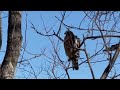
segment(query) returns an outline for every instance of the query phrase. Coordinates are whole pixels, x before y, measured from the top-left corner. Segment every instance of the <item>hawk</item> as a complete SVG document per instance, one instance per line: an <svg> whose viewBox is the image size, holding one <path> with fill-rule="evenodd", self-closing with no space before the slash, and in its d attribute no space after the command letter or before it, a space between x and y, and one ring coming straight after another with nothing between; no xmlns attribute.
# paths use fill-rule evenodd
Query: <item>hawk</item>
<svg viewBox="0 0 120 90"><path fill-rule="evenodd" d="M72 32L68 30L68 31L65 32L64 43L64 47L66 54L68 57L69 58L68 61L72 61L72 64L73 70L75 69L76 70L80 69L79 68L78 61L80 54L79 56L80 46L80 39L76 36L72 33L74 32Z"/></svg>

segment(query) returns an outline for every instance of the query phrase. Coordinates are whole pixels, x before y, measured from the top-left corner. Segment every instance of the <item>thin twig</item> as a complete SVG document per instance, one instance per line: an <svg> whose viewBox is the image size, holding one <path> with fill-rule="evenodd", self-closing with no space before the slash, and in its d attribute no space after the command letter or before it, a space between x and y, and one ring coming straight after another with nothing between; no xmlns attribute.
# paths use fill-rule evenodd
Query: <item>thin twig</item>
<svg viewBox="0 0 120 90"><path fill-rule="evenodd" d="M84 42L84 47L85 47L84 51L88 62L88 65L90 69L91 73L93 79L95 79L94 73L91 66L89 57L88 56L86 49L86 46Z"/></svg>
<svg viewBox="0 0 120 90"><path fill-rule="evenodd" d="M68 73L68 69L65 69L68 79L70 79L70 77Z"/></svg>

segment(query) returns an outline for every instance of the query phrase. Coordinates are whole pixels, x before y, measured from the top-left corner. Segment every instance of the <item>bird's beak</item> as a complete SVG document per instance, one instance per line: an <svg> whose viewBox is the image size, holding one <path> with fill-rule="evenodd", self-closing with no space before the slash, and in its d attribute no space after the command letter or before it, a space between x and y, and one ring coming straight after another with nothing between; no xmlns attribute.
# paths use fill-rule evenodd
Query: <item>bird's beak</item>
<svg viewBox="0 0 120 90"><path fill-rule="evenodd" d="M66 35L66 31L64 34Z"/></svg>

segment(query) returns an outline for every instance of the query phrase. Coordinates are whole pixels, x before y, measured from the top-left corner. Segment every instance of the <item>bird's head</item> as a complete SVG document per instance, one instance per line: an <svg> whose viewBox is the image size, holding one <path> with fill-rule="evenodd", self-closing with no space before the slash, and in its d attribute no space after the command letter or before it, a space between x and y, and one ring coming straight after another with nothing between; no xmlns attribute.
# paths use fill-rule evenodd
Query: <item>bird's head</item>
<svg viewBox="0 0 120 90"><path fill-rule="evenodd" d="M63 34L70 36L72 35L73 37L74 35L72 31L67 31Z"/></svg>

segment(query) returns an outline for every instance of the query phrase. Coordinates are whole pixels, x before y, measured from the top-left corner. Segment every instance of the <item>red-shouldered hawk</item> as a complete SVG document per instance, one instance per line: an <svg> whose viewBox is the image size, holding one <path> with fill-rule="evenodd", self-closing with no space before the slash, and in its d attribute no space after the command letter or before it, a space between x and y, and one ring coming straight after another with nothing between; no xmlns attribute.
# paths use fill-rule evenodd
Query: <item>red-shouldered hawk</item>
<svg viewBox="0 0 120 90"><path fill-rule="evenodd" d="M69 58L68 61L72 61L72 64L73 70L75 69L76 70L80 69L79 68L78 61L79 57L80 45L80 39L76 36L72 33L74 32L68 31L65 32L64 42L64 46L66 54L68 57Z"/></svg>

